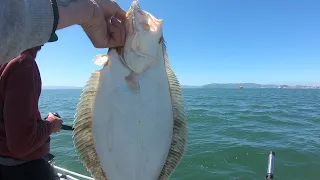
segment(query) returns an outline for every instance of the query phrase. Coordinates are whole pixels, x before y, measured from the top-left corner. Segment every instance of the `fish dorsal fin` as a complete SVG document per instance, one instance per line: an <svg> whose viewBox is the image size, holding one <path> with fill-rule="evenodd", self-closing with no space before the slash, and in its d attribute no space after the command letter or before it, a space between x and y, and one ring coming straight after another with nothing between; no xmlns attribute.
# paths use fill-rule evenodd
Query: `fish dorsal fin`
<svg viewBox="0 0 320 180"><path fill-rule="evenodd" d="M106 54L101 54L96 56L95 56L93 60L93 63L98 66L102 66L106 65L109 59L108 60L108 55Z"/></svg>
<svg viewBox="0 0 320 180"><path fill-rule="evenodd" d="M164 40L162 40L163 46L163 50L164 62L168 80L173 110L174 126L171 146L166 160L162 170L158 179L159 180L167 180L173 172L179 163L182 158L186 148L187 136L187 124L184 106L183 102L182 95L181 87L176 75L171 68Z"/></svg>
<svg viewBox="0 0 320 180"><path fill-rule="evenodd" d="M93 107L97 91L98 91L99 85L100 74L100 70L95 70L91 75L82 91L76 111L74 123L73 140L74 146L78 153L79 157L88 170L95 179L106 179L105 174L102 169L98 164L100 164L97 153L96 154L95 146L94 137L92 133L92 119Z"/></svg>

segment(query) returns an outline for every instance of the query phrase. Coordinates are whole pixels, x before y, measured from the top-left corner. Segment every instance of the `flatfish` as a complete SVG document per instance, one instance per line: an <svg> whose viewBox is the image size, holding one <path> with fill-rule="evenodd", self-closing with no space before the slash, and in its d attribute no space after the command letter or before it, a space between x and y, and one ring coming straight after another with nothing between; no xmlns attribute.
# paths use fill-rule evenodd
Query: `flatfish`
<svg viewBox="0 0 320 180"><path fill-rule="evenodd" d="M127 18L124 22L126 29L126 43L122 48L109 49L108 53L96 56L93 61L97 65L102 66L102 68L93 72L83 90L77 108L74 122L73 141L80 159L95 180L167 180L173 172L182 158L186 148L187 136L187 125L181 87L177 78L170 66L162 30L162 20L156 18L148 12L141 9L137 1L133 1L127 14Z"/></svg>

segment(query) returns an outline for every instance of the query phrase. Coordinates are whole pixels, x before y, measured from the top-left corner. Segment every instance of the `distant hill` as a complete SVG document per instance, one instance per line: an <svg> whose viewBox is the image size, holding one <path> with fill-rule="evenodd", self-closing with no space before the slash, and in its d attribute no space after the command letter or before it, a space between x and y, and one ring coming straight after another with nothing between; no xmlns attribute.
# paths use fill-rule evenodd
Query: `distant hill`
<svg viewBox="0 0 320 180"><path fill-rule="evenodd" d="M183 85L182 88L222 88L226 89L238 88L241 86L246 89L249 88L272 88L291 89L320 89L320 86L308 86L298 85L292 86L284 85L266 84L248 83L210 83L212 84L208 84L201 86L191 86Z"/></svg>
<svg viewBox="0 0 320 180"><path fill-rule="evenodd" d="M200 88L200 86L195 86L185 85L181 85L182 88Z"/></svg>
<svg viewBox="0 0 320 180"><path fill-rule="evenodd" d="M224 84L210 83L212 84L208 84L201 87L206 88L239 88L239 86L242 86L244 88L278 88L279 86L280 85L268 84L265 85L253 83L228 83Z"/></svg>
<svg viewBox="0 0 320 180"><path fill-rule="evenodd" d="M208 84L201 87L206 88L239 88L239 86L243 86L245 88L260 88L261 86L260 84L250 83L228 83L224 84L214 83L210 83L212 84Z"/></svg>

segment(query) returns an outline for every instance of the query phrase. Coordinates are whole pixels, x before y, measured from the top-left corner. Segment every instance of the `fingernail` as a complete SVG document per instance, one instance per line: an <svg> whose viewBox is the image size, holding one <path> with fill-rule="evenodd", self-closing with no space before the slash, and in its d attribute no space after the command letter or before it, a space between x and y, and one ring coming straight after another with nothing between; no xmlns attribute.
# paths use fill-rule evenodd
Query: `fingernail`
<svg viewBox="0 0 320 180"><path fill-rule="evenodd" d="M120 22L119 21L115 16L114 18L114 16L110 19L115 22L116 21Z"/></svg>

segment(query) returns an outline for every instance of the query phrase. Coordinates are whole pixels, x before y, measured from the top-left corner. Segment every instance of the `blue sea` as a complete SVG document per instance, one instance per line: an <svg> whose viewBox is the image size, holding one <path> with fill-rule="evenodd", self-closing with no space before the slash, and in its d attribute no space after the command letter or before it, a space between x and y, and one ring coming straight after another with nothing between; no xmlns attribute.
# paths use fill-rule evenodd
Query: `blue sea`
<svg viewBox="0 0 320 180"><path fill-rule="evenodd" d="M170 179L179 180L263 180L267 171L268 157L269 151L275 151L275 180L320 180L320 90L271 89L217 89L191 88L182 90L187 111L188 123L188 143L187 150L183 159ZM65 90L43 90L40 101L40 110L43 117L50 111L59 113L66 124L72 124L81 89ZM85 168L79 160L73 145L71 131L61 131L60 133L52 135L52 144L51 153L56 156L57 166L71 170L82 174L89 175Z"/></svg>

